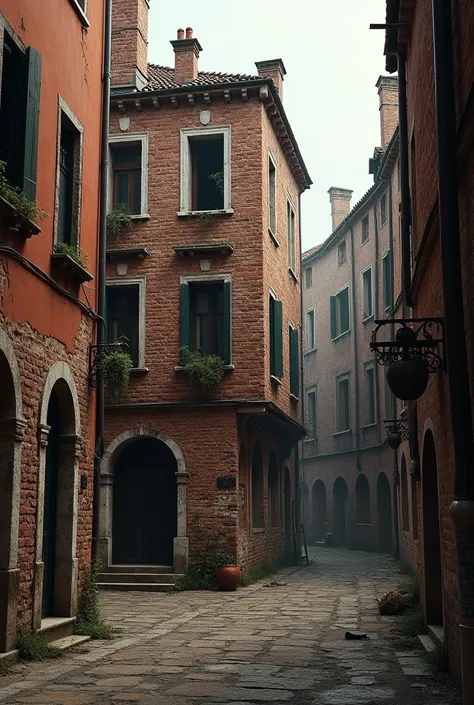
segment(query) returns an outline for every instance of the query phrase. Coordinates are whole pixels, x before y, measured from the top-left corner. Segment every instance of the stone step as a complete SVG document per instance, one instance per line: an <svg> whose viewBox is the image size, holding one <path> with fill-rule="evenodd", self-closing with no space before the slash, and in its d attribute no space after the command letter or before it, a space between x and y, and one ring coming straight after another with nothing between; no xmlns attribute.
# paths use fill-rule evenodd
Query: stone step
<svg viewBox="0 0 474 705"><path fill-rule="evenodd" d="M427 627L428 634L436 646L444 646L444 629L442 625L436 625L428 624Z"/></svg>
<svg viewBox="0 0 474 705"><path fill-rule="evenodd" d="M436 647L429 635L425 634L422 634L417 637L420 641L425 650L429 653L434 651Z"/></svg>
<svg viewBox="0 0 474 705"><path fill-rule="evenodd" d="M162 574L169 574L173 572L173 566L157 565L143 565L113 564L104 569L104 573L142 573L149 574L153 573Z"/></svg>
<svg viewBox="0 0 474 705"><path fill-rule="evenodd" d="M151 583L129 582L119 582L101 582L97 583L98 588L102 590L129 591L165 592L170 592L174 590L174 583Z"/></svg>
<svg viewBox="0 0 474 705"><path fill-rule="evenodd" d="M91 638L90 636L76 635L68 635L70 636L63 637L50 642L50 645L59 649L62 651L66 651L78 646L89 641Z"/></svg>
<svg viewBox="0 0 474 705"><path fill-rule="evenodd" d="M171 573L137 573L121 572L111 573L105 572L99 575L99 581L102 583L149 583L174 584L183 576Z"/></svg>
<svg viewBox="0 0 474 705"><path fill-rule="evenodd" d="M69 617L65 618L61 617L50 617L41 619L41 626L38 632L42 634L46 634L48 642L50 642L67 637L72 635L74 627L75 617Z"/></svg>

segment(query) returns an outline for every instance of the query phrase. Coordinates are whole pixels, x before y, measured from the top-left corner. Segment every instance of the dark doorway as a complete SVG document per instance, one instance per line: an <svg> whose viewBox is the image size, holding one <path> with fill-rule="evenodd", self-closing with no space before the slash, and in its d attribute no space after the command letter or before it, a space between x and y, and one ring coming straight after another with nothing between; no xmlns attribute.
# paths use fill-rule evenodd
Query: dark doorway
<svg viewBox="0 0 474 705"><path fill-rule="evenodd" d="M423 449L422 467L423 527L424 593L425 616L427 624L443 625L442 578L442 566L439 513L437 461L433 434L428 430L425 435Z"/></svg>
<svg viewBox="0 0 474 705"><path fill-rule="evenodd" d="M294 555L294 550L292 538L292 513L291 490L291 482L288 468L286 468L284 476L284 509L285 531L285 544L287 556Z"/></svg>
<svg viewBox="0 0 474 705"><path fill-rule="evenodd" d="M309 527L309 489L307 483L303 480L300 487L301 499L301 518L305 528L306 534Z"/></svg>
<svg viewBox="0 0 474 705"><path fill-rule="evenodd" d="M347 516L347 508L348 492L346 483L343 478L340 477L335 480L333 491L333 504L334 526L334 532L333 541L335 546L345 546L347 538L346 522Z"/></svg>
<svg viewBox="0 0 474 705"><path fill-rule="evenodd" d="M318 480L313 484L312 495L312 537L315 542L324 540L327 532L327 501L325 485L322 480Z"/></svg>
<svg viewBox="0 0 474 705"><path fill-rule="evenodd" d="M44 565L42 611L42 617L54 616L54 596L55 584L57 516L59 453L59 438L61 431L61 414L57 395L53 389L50 397L47 416L47 423L50 428L46 453L44 497L43 532L43 547L42 558Z"/></svg>
<svg viewBox="0 0 474 705"><path fill-rule="evenodd" d="M118 458L114 471L113 504L113 560L114 564L155 565L173 565L173 541L177 532L177 492L176 475L177 467L174 455L165 443L156 439L150 438L133 441L127 445Z"/></svg>
<svg viewBox="0 0 474 705"><path fill-rule="evenodd" d="M388 553L392 553L392 509L391 490L389 481L384 473L380 473L377 482L377 509L378 531L378 548L379 552Z"/></svg>

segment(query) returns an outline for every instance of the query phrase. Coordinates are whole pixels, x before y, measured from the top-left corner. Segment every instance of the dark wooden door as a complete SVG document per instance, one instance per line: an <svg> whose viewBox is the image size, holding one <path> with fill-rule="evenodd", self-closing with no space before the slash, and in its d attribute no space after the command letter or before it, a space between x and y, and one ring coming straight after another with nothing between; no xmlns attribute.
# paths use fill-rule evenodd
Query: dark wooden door
<svg viewBox="0 0 474 705"><path fill-rule="evenodd" d="M58 474L59 451L60 413L56 395L53 391L49 404L47 422L50 427L46 457L44 497L43 532L43 547L42 558L44 565L42 611L42 617L54 616L54 590L56 539L57 510Z"/></svg>
<svg viewBox="0 0 474 705"><path fill-rule="evenodd" d="M176 462L168 447L160 441L153 439L144 439L134 442L126 447L119 457L115 467L113 498L113 563L118 564L157 565L173 565L173 540L176 535L177 525Z"/></svg>

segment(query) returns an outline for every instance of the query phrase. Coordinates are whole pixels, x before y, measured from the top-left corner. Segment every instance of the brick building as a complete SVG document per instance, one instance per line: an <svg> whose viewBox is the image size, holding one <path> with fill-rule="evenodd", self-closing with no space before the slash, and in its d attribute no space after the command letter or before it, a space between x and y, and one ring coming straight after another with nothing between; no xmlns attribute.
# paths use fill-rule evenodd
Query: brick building
<svg viewBox="0 0 474 705"><path fill-rule="evenodd" d="M295 446L304 433L300 417L298 343L300 332L300 195L311 183L282 105L284 68L281 60L257 63L258 76L199 72L198 63L201 47L190 27L172 42L175 61L173 69L147 64L146 48L148 8L145 0L114 1L109 206L112 211L124 203L133 214L133 227L108 242L107 295L109 341L127 336L135 366L127 393L118 403L106 405L106 448L101 470L101 554L116 577L104 576L109 582L120 582L129 565L145 566L138 580L151 582L149 566L166 566L177 574L186 572L197 513L201 524L221 532L240 565L248 566L277 559L292 547L293 501L295 494ZM223 381L213 398L202 397L184 373L182 347L223 358L226 366Z"/></svg>
<svg viewBox="0 0 474 705"><path fill-rule="evenodd" d="M374 184L351 210L351 190L333 187L329 189L333 230L327 241L303 253L304 372L305 416L308 434L303 443L303 475L302 494L306 527L309 541L323 541L327 532L332 533L333 544L368 550L391 551L395 549L397 516L394 512L394 480L396 468L394 453L387 445L384 421L394 417L393 396L386 387L384 371L376 362L369 347L374 320L391 316L393 309L393 264L398 245L399 220L398 153L398 115L397 82L395 78L381 76L376 85L379 97L381 141L370 161L370 170L374 175Z"/></svg>
<svg viewBox="0 0 474 705"><path fill-rule="evenodd" d="M76 612L78 576L84 563L90 561L95 410L94 396L88 382L89 348L95 334L95 295L94 282L98 232L100 137L104 20L104 3L73 0L57 3L28 0L0 0L1 103L0 110L0 159L5 163L0 198L0 412L0 652L13 650L19 625L46 630L56 626L66 632ZM28 201L36 201L47 216L34 221L15 207L7 183L22 190ZM80 264L66 250L73 254L81 248L88 259Z"/></svg>
<svg viewBox="0 0 474 705"><path fill-rule="evenodd" d="M474 62L472 48L474 33L474 5L467 0L456 2L387 0L387 22L393 25L386 32L386 68L391 72L398 70L400 82L400 153L405 156L402 171L402 241L397 315L423 319L442 317L444 324L444 359L448 361L447 371L429 375L426 391L404 411L398 401L398 412L408 416L410 439L399 447L401 524L400 529L400 553L417 568L425 617L433 640L445 645L454 676L462 687L465 704L474 702L474 591L472 583L474 547L474 486L471 462L473 451L472 414L472 318L473 304L472 269L474 232L472 218L474 160L473 97Z"/></svg>

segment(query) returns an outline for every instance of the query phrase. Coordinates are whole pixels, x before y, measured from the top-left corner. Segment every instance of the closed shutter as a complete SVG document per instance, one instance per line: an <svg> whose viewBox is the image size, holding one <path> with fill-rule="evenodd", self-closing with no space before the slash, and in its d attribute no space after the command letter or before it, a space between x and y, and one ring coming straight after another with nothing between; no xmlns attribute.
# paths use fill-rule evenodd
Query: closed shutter
<svg viewBox="0 0 474 705"><path fill-rule="evenodd" d="M283 325L282 302L275 299L273 308L274 314L274 337L273 335L274 343L274 375L279 378L283 377Z"/></svg>
<svg viewBox="0 0 474 705"><path fill-rule="evenodd" d="M223 358L226 365L231 365L231 283L226 281L223 285L224 299L224 324L223 347Z"/></svg>
<svg viewBox="0 0 474 705"><path fill-rule="evenodd" d="M33 48L29 47L26 53L27 79L24 148L23 187L23 191L26 197L32 201L36 200L37 161L38 153L38 139L41 81L41 54Z"/></svg>
<svg viewBox="0 0 474 705"><path fill-rule="evenodd" d="M183 283L180 287L180 361L183 365L185 361L184 347L190 348L191 344L190 325L190 308L189 285L188 283Z"/></svg>
<svg viewBox="0 0 474 705"><path fill-rule="evenodd" d="M290 393L296 397L299 397L299 341L298 330L290 327L289 330L290 365Z"/></svg>
<svg viewBox="0 0 474 705"><path fill-rule="evenodd" d="M338 334L337 328L336 313L336 297L331 295L330 300L330 316L331 334L331 338L334 339Z"/></svg>

